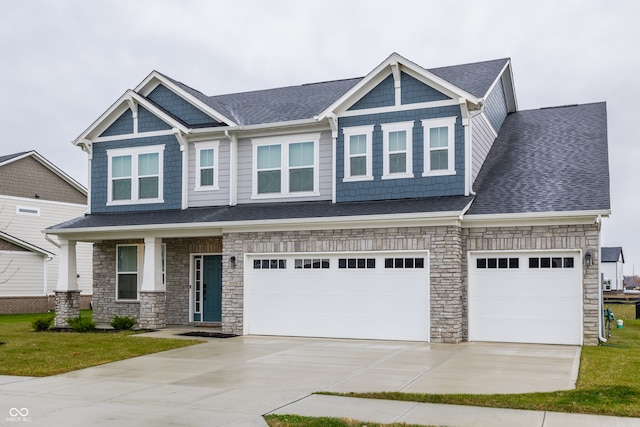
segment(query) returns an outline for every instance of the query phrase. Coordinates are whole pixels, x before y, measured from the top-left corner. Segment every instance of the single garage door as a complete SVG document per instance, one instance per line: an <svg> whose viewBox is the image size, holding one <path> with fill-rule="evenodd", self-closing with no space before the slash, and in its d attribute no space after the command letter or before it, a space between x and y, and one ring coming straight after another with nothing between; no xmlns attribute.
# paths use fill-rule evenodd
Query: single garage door
<svg viewBox="0 0 640 427"><path fill-rule="evenodd" d="M246 255L244 274L244 334L318 337L429 341L429 289L428 252L383 253L379 252L355 253L336 253L255 254Z"/></svg>
<svg viewBox="0 0 640 427"><path fill-rule="evenodd" d="M579 252L488 252L484 253L471 253L469 259L469 341L479 341L565 344L582 345L582 272Z"/></svg>

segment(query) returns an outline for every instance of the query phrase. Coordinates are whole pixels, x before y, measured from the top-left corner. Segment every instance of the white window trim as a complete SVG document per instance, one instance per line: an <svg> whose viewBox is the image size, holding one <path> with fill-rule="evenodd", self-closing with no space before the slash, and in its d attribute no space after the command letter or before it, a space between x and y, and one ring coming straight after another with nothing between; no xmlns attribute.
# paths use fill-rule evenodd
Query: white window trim
<svg viewBox="0 0 640 427"><path fill-rule="evenodd" d="M252 140L253 151L252 168L252 199L296 198L301 197L319 196L319 147L320 133L310 133L308 134L301 134L272 137L257 138ZM302 143L304 142L314 142L314 161L313 165L314 173L314 187L313 191L301 192L289 192L289 145L295 143ZM258 194L258 180L257 157L258 147L268 145L281 145L281 167L279 168L281 172L281 193Z"/></svg>
<svg viewBox="0 0 640 427"><path fill-rule="evenodd" d="M206 142L198 142L194 143L196 150L196 154L195 167L196 175L194 191L210 191L219 190L218 172L219 172L218 166L219 162L219 141L208 141ZM213 185L202 186L201 181L201 173L200 160L201 150L214 149L214 160L213 169L214 173L213 180Z"/></svg>
<svg viewBox="0 0 640 427"><path fill-rule="evenodd" d="M383 180L387 179L414 178L413 167L413 145L412 141L414 121L410 121L408 122L387 123L381 125L383 133L383 174L381 178ZM389 174L389 132L402 131L406 131L407 138L406 145L406 167L407 171L403 173L397 173Z"/></svg>
<svg viewBox="0 0 640 427"><path fill-rule="evenodd" d="M144 245L140 244L117 244L115 254L115 269L116 277L115 296L115 300L119 302L135 302L139 301L139 297L140 289L142 281L142 276L144 257ZM119 275L121 274L118 269L118 253L120 247L137 247L137 295L136 299L118 299L119 289Z"/></svg>
<svg viewBox="0 0 640 427"><path fill-rule="evenodd" d="M20 206L16 206L16 214L18 215L33 216L40 216L40 208L34 207Z"/></svg>
<svg viewBox="0 0 640 427"><path fill-rule="evenodd" d="M424 134L424 169L422 177L435 176L455 175L455 124L457 120L457 117L446 117L448 118L429 119L421 120ZM448 127L448 169L444 170L438 170L432 171L430 164L430 128Z"/></svg>
<svg viewBox="0 0 640 427"><path fill-rule="evenodd" d="M344 163L344 175L343 182L352 182L373 180L372 161L372 140L374 125L369 125L367 126L349 127L343 128ZM357 135L366 135L366 174L362 176L351 176L350 166L351 162L350 143L349 144L350 137Z"/></svg>
<svg viewBox="0 0 640 427"><path fill-rule="evenodd" d="M116 280L115 295L115 300L119 302L138 302L140 299L140 290L143 279L144 263L144 244L116 244L115 261ZM119 247L126 247L129 246L133 246L137 247L137 299L118 299L118 292L119 286L118 277L120 273L118 270L118 253ZM162 267L163 290L166 290L166 244L162 243L162 250L163 260Z"/></svg>
<svg viewBox="0 0 640 427"><path fill-rule="evenodd" d="M107 150L108 174L107 187L107 206L130 205L142 204L163 203L163 186L164 170L163 165L165 145L154 145L152 146L144 146ZM138 199L138 156L141 154L152 154L157 152L159 156L158 197L153 199ZM112 157L132 155L131 200L113 200L112 189Z"/></svg>

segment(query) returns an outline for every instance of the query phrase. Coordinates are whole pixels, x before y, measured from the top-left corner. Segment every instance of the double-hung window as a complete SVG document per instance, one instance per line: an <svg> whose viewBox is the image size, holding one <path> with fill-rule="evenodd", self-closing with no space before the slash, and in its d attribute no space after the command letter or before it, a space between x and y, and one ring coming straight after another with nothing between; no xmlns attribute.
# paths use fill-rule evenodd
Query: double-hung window
<svg viewBox="0 0 640 427"><path fill-rule="evenodd" d="M117 281L116 285L117 291L117 300L138 300L138 289L140 273L138 268L141 263L139 257L139 245L117 245Z"/></svg>
<svg viewBox="0 0 640 427"><path fill-rule="evenodd" d="M413 177L412 136L413 122L396 123L382 124L383 138L383 152L384 156L383 163L383 174L382 179L408 178Z"/></svg>
<svg viewBox="0 0 640 427"><path fill-rule="evenodd" d="M195 143L196 151L196 179L195 190L218 190L218 170L219 148L219 144L218 140L213 142L209 142Z"/></svg>
<svg viewBox="0 0 640 427"><path fill-rule="evenodd" d="M253 198L279 197L284 196L290 197L313 195L318 195L318 156L319 134L309 134L272 138L261 138L253 141L254 158L253 185Z"/></svg>
<svg viewBox="0 0 640 427"><path fill-rule="evenodd" d="M373 180L372 167L372 141L373 125L369 126L352 127L343 129L344 139L344 181L352 181Z"/></svg>
<svg viewBox="0 0 640 427"><path fill-rule="evenodd" d="M455 173L455 129L456 117L451 117L447 118L422 120L422 124L424 131L424 150L425 156L423 176L451 175Z"/></svg>
<svg viewBox="0 0 640 427"><path fill-rule="evenodd" d="M163 201L163 161L164 145L147 146L132 148L107 150L109 183L107 191L108 195L107 205L146 203L158 203Z"/></svg>

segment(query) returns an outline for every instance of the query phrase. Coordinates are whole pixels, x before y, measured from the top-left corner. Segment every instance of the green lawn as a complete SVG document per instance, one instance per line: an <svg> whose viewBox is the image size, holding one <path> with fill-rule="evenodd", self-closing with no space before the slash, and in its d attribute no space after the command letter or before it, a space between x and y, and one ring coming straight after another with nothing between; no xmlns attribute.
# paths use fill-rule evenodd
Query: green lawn
<svg viewBox="0 0 640 427"><path fill-rule="evenodd" d="M542 393L481 395L461 394L412 394L392 392L386 393L348 393L346 396L451 404L578 413L636 417L640 417L640 320L635 320L635 305L610 305L617 319L623 319L624 323L622 330L616 327L616 322L612 323L611 336L604 345L582 347L581 363L576 390Z"/></svg>
<svg viewBox="0 0 640 427"><path fill-rule="evenodd" d="M365 422L341 418L319 417L308 417L293 415L268 415L264 417L270 427L351 427L425 427L422 425L417 425L401 423L385 424Z"/></svg>
<svg viewBox="0 0 640 427"><path fill-rule="evenodd" d="M43 332L34 332L30 325L32 321L47 314L18 314L12 315L0 314L0 366L0 375L39 376L48 376L134 357L196 344L202 341L193 340L161 339L142 337L131 338L132 332L107 333ZM91 311L82 311L82 317L91 316Z"/></svg>

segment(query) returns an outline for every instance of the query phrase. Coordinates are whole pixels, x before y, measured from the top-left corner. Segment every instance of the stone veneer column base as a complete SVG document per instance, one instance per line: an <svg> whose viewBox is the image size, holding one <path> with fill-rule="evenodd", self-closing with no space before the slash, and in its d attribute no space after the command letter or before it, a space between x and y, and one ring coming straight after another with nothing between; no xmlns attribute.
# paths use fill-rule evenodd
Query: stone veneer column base
<svg viewBox="0 0 640 427"><path fill-rule="evenodd" d="M166 327L166 291L142 291L139 293L140 297L140 314L138 320L137 318L138 327L142 329L160 329Z"/></svg>
<svg viewBox="0 0 640 427"><path fill-rule="evenodd" d="M70 327L66 319L77 318L80 314L80 290L75 291L55 291L55 317L54 326L63 328Z"/></svg>

